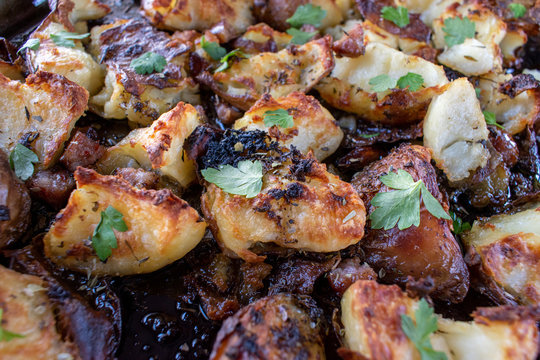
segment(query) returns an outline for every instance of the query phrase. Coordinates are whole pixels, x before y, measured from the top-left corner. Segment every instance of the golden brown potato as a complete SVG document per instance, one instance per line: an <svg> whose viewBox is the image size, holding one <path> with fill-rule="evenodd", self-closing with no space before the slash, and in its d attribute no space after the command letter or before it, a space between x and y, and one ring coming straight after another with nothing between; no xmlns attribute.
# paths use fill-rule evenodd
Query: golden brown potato
<svg viewBox="0 0 540 360"><path fill-rule="evenodd" d="M58 264L73 270L100 275L126 275L152 272L179 259L195 247L202 238L207 224L201 220L197 212L184 201L176 197L168 190L140 190L133 187L124 179L113 176L103 176L90 169L79 168L75 173L78 188L71 194L67 207L60 212L54 224L44 238L44 247L45 255ZM106 262L101 262L96 255L90 241L95 228L100 221L100 215L108 206L112 206L122 214L128 230L124 232L115 231L118 245Z"/></svg>
<svg viewBox="0 0 540 360"><path fill-rule="evenodd" d="M466 235L463 240L468 247L466 259L475 275L473 284L482 292L486 294L499 303L540 305L540 203L534 203L528 205L526 210L520 211L514 214L503 214L494 216L484 220L475 221L471 230Z"/></svg>
<svg viewBox="0 0 540 360"><path fill-rule="evenodd" d="M73 344L63 342L60 335L57 331L53 307L47 296L48 287L46 283L37 276L24 275L8 269L0 265L0 307L3 311L2 322L2 329L22 335L22 338L15 338L9 341L0 341L0 360L37 360L68 359L79 358Z"/></svg>
<svg viewBox="0 0 540 360"><path fill-rule="evenodd" d="M448 82L442 67L434 64L419 57L405 54L378 42L367 43L364 55L353 58L346 57L336 58L334 68L329 76L321 80L316 89L324 100L336 108L357 114L370 121L392 125L401 125L413 123L423 119L432 97L442 91L442 86ZM424 80L424 87L414 92L404 89L393 89L378 93L372 91L369 81L374 77L385 74L396 80L409 72L413 72L422 76Z"/></svg>
<svg viewBox="0 0 540 360"><path fill-rule="evenodd" d="M458 245L451 232L451 221L434 217L422 204L420 212L420 227L413 226L400 231L397 226L389 230L379 229L370 229L366 231L366 236L360 244L366 256L366 261L377 271L384 268L384 275L381 280L387 282L406 284L409 276L416 280L432 277L434 286L431 296L456 303L462 301L468 291L469 281L469 273ZM430 192L441 204L446 212L448 209L448 203L439 190L435 170L430 163L430 151L419 145L402 145L381 160L373 163L354 176L351 182L355 187L368 207L368 214L375 210L370 202L378 192L391 190L378 179L384 174L401 169L410 173L415 181L422 180Z"/></svg>
<svg viewBox="0 0 540 360"><path fill-rule="evenodd" d="M309 150L313 151L316 158L321 161L336 151L343 138L343 133L333 117L316 99L299 92L294 92L285 97L275 99L267 93L240 119L235 122L233 128L245 130L262 130L267 132L272 139L287 147L294 146L302 153L307 154ZM277 126L267 127L264 122L266 111L273 111L278 109L286 109L293 118L294 126L287 128Z"/></svg>
<svg viewBox="0 0 540 360"><path fill-rule="evenodd" d="M306 296L302 297L285 294L279 294L260 299L243 308L224 322L218 334L209 360L258 359L274 360L283 359L300 359L325 360L325 354L321 334L320 320L315 302Z"/></svg>
<svg viewBox="0 0 540 360"><path fill-rule="evenodd" d="M88 92L83 88L59 75L45 72L38 72L27 77L25 84L13 81L0 74L0 87L2 94L0 102L0 110L3 115L0 120L0 149L9 154L20 140L38 155L40 168L48 168L53 165L61 154L64 144L68 140L74 125L87 108Z"/></svg>
<svg viewBox="0 0 540 360"><path fill-rule="evenodd" d="M193 162L184 156L183 142L201 122L200 116L194 107L181 101L171 110L165 113L150 126L146 128L134 129L120 142L116 145L107 149L106 153L98 164L98 169L104 173L111 174L116 168L139 166L147 170L154 170L159 174L171 178L181 186L185 188L195 179L195 171Z"/></svg>
<svg viewBox="0 0 540 360"><path fill-rule="evenodd" d="M181 1L177 0L141 0L141 8L143 13L153 24L159 28L174 30L193 30L204 31L218 24L231 29L232 33L231 38L245 31L247 27L253 23L254 19L251 10L253 6L253 0L185 0Z"/></svg>
<svg viewBox="0 0 540 360"><path fill-rule="evenodd" d="M307 92L322 78L329 74L334 64L331 48L331 40L328 36L317 40L314 40L300 46L293 45L276 53L266 52L235 62L227 70L212 74L205 72L199 76L199 80L209 86L212 90L231 104L243 110L248 110L266 92L276 98L285 96L296 91Z"/></svg>
<svg viewBox="0 0 540 360"><path fill-rule="evenodd" d="M347 348L368 359L400 360L405 359L420 360L420 355L416 348L403 331L401 325L401 315L405 314L415 320L415 312L418 307L418 300L410 298L396 286L381 285L369 280L359 280L345 292L341 302L342 320L345 332L345 343ZM444 352L449 360L468 360L485 359L508 360L533 360L537 357L539 336L536 327L534 310L526 307L496 307L494 308L480 308L472 314L474 322L455 321L437 316L438 330L430 335L431 344L436 351Z"/></svg>
<svg viewBox="0 0 540 360"><path fill-rule="evenodd" d="M139 20L119 20L114 23L93 28L91 32L92 41L91 48L93 55L106 65L107 71L104 88L90 100L90 106L93 111L106 118L122 119L127 117L131 121L144 125L148 125L162 114L171 109L181 100L195 105L200 102L198 91L198 86L192 78L188 77L186 72L188 55L193 49L193 42L172 37L166 33L158 31L148 24ZM162 72L149 74L137 74L130 65L132 60L150 51L165 57L167 64Z"/></svg>
<svg viewBox="0 0 540 360"><path fill-rule="evenodd" d="M9 163L8 158L4 152L0 149L0 249L15 242L25 233L30 221L30 210L31 202L27 188L24 185L15 175L11 169Z"/></svg>
<svg viewBox="0 0 540 360"><path fill-rule="evenodd" d="M239 49L247 54L257 54L263 52L276 52L286 48L290 43L293 37L286 33L275 30L266 24L264 23L260 23L249 27L246 32L234 41L234 47Z"/></svg>

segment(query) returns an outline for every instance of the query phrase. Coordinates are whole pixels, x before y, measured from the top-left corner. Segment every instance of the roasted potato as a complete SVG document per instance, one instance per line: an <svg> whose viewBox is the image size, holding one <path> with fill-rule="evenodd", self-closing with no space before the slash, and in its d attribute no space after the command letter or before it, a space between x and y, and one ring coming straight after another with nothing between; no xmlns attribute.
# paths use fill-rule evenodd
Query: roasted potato
<svg viewBox="0 0 540 360"><path fill-rule="evenodd" d="M168 190L140 190L133 187L124 179L113 176L103 176L90 169L79 168L75 173L78 188L71 195L67 205L59 214L54 224L44 238L44 251L46 256L56 263L72 270L99 275L126 275L152 272L179 259L195 247L204 235L206 224L199 216L197 212L184 201L176 197ZM121 213L128 230L124 232L115 231L118 247L112 250L112 255L104 262L99 261L90 240L96 227L100 221L100 215L108 206L112 206Z"/></svg>
<svg viewBox="0 0 540 360"><path fill-rule="evenodd" d="M419 57L407 55L378 42L367 43L364 55L353 58L343 57L335 59L335 66L329 76L321 80L315 88L324 100L336 108L357 114L372 122L393 125L404 125L417 122L422 119L433 96L442 92L442 86L448 82L442 67L434 64ZM374 77L385 74L396 80L409 72L413 72L422 76L424 80L424 87L414 92L404 89L393 89L378 93L374 93L369 82Z"/></svg>
<svg viewBox="0 0 540 360"><path fill-rule="evenodd" d="M184 156L183 144L185 140L197 126L201 124L201 120L197 111L193 106L180 102L171 110L163 114L148 127L133 130L120 142L116 145L107 149L106 153L98 164L98 169L104 173L110 174L118 168L139 166L147 170L153 170L161 175L169 177L185 188L195 179L195 171L193 162Z"/></svg>
<svg viewBox="0 0 540 360"><path fill-rule="evenodd" d="M504 214L496 215L484 220L475 221L471 230L465 235L463 239L468 248L466 259L474 274L473 282L474 286L498 303L540 305L540 202L527 205L526 209L512 214Z"/></svg>
<svg viewBox="0 0 540 360"><path fill-rule="evenodd" d="M35 152L39 159L38 168L49 168L55 163L62 153L64 143L68 140L75 123L87 108L88 92L80 86L59 75L40 71L27 77L24 84L17 81L13 81L0 74L0 88L3 95L0 104L0 110L3 115L0 120L0 149L7 153L11 152L18 142L21 142Z"/></svg>
<svg viewBox="0 0 540 360"><path fill-rule="evenodd" d="M311 149L316 157L320 162L336 151L343 138L343 133L333 117L316 99L299 92L294 92L285 97L274 99L270 94L265 94L250 110L245 113L243 117L235 122L233 128L247 131L256 129L266 131L272 139L287 147L293 146L306 155ZM271 127L265 126L265 112L286 109L293 118L294 126L287 128L275 125Z"/></svg>
<svg viewBox="0 0 540 360"><path fill-rule="evenodd" d="M305 359L322 360L326 359L321 334L321 320L318 313L316 304L308 296L295 296L287 294L278 294L260 299L239 310L237 313L225 320L218 334L209 360L258 359L276 360L281 359Z"/></svg>
<svg viewBox="0 0 540 360"><path fill-rule="evenodd" d="M1 325L3 330L12 332L23 336L6 341L0 341L0 360L26 360L31 359L42 360L78 358L77 350L72 343L64 342L57 330L54 311L53 307L47 295L48 287L46 283L38 277L29 275L24 275L4 267L0 264L0 308L3 312Z"/></svg>
<svg viewBox="0 0 540 360"><path fill-rule="evenodd" d="M436 298L456 303L462 301L467 293L469 285L469 273L461 253L460 247L451 233L451 221L436 218L421 203L420 216L420 225L399 230L397 226L389 230L379 229L368 229L360 245L366 257L366 262L377 271L384 270L384 276L381 275L381 281L406 284L410 275L415 280L432 278L434 285L431 295ZM426 148L416 145L402 145L390 153L387 157L373 163L354 176L351 182L361 196L368 209L368 213L372 213L375 208L370 202L376 194L391 190L379 180L381 176L399 169L407 171L416 181L422 180L429 191L441 204L446 212L449 208L448 203L439 190L435 170L430 163L430 151Z"/></svg>
<svg viewBox="0 0 540 360"><path fill-rule="evenodd" d="M276 52L285 49L290 43L293 37L286 33L277 31L264 23L260 23L256 25L250 26L244 34L237 38L234 42L234 46L247 54L257 54L263 52Z"/></svg>

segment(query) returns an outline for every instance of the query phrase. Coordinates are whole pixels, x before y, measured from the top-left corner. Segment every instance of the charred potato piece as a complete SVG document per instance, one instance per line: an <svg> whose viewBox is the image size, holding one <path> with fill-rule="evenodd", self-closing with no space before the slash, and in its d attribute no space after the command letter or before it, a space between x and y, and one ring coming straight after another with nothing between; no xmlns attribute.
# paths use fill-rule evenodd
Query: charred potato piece
<svg viewBox="0 0 540 360"><path fill-rule="evenodd" d="M438 168L442 169L450 182L456 182L466 179L478 169L486 166L490 155L486 145L489 133L482 111L473 86L466 78L461 78L454 81L447 86L442 94L434 97L429 107L423 124L424 138L424 145L430 149Z"/></svg>
<svg viewBox="0 0 540 360"><path fill-rule="evenodd" d="M196 211L184 201L176 197L168 190L140 190L133 187L122 178L111 176L102 176L92 170L80 168L74 173L78 188L71 195L66 208L61 211L54 224L44 238L44 254L54 262L67 268L84 273L88 272L97 275L126 275L152 272L179 259L195 247L202 238L207 224L202 221ZM99 261L89 240L100 220L100 215L108 206L112 206L122 214L128 230L124 232L115 231L118 248L112 250L112 254L105 263Z"/></svg>
<svg viewBox="0 0 540 360"><path fill-rule="evenodd" d="M418 300L410 298L395 285L390 286L377 284L375 281L361 280L352 285L345 293L341 301L342 320L345 330L345 343L347 348L368 359L409 359L420 360L420 355L416 348L403 331L401 325L401 315L406 315L415 320L415 312L418 307ZM435 350L444 352L450 360L495 359L500 360L520 359L534 360L538 353L538 342L539 338L535 323L535 310L523 307L496 307L494 308L480 308L473 314L474 322L455 321L438 317L438 330L430 335L431 344Z"/></svg>
<svg viewBox="0 0 540 360"><path fill-rule="evenodd" d="M37 154L40 168L49 168L55 163L61 154L64 144L69 138L71 131L79 117L83 115L87 107L88 93L85 89L59 75L40 71L35 74L28 76L24 84L17 81L13 81L0 74L0 88L3 94L0 103L0 110L3 115L0 120L0 148L7 153L11 152L18 142L21 142Z"/></svg>
<svg viewBox="0 0 540 360"><path fill-rule="evenodd" d="M432 296L440 299L457 303L463 300L468 290L469 282L469 274L459 246L451 232L451 221L435 217L421 204L419 227L413 226L400 231L397 226L389 230L379 229L370 229L366 231L366 236L360 244L366 256L366 262L377 271L384 269L385 276L381 276L381 281L406 284L410 275L414 280L433 278L434 286ZM435 170L430 163L430 151L419 145L403 145L392 151L387 157L370 165L354 176L351 182L355 187L368 207L368 214L375 210L370 202L378 192L391 190L379 180L380 176L399 169L409 172L415 181L422 180L432 195L440 202L444 209L448 212L448 203L439 190Z"/></svg>
<svg viewBox="0 0 540 360"><path fill-rule="evenodd" d="M239 61L231 65L227 70L212 74L205 72L200 75L198 79L210 87L214 92L234 106L247 111L264 93L268 93L275 98L282 97L296 91L307 92L321 79L329 74L334 64L333 55L331 49L331 40L328 36L317 40L314 40L300 46L293 45L276 53L266 52Z"/></svg>
<svg viewBox="0 0 540 360"><path fill-rule="evenodd" d="M364 55L353 58L346 57L336 58L334 68L328 77L321 80L316 89L324 100L336 108L357 114L372 122L393 125L404 125L417 122L422 119L433 96L442 92L442 86L448 82L442 67L434 64L419 57L407 55L380 43L367 43ZM414 92L404 89L395 89L377 93L373 92L369 83L371 79L382 74L387 74L396 80L409 72L413 72L422 76L424 80L424 87Z"/></svg>
<svg viewBox="0 0 540 360"><path fill-rule="evenodd" d="M131 20L119 20L115 23L92 28L91 34L92 40L91 48L94 56L104 63L107 69L104 88L89 101L91 109L105 118L122 119L127 117L130 121L144 125L148 125L162 114L171 109L180 101L196 104L200 102L198 91L198 86L192 78L188 77L186 72L189 53L193 50L193 43L179 38L174 38L164 32L157 31L151 26L143 21ZM131 61L150 51L165 57L167 64L161 73L139 74L130 66Z"/></svg>
<svg viewBox="0 0 540 360"><path fill-rule="evenodd" d="M512 214L495 215L485 220L474 221L472 230L465 235L464 242L468 247L466 259L475 275L473 284L482 292L486 294L499 303L540 305L540 203L528 205L528 209Z"/></svg>
<svg viewBox="0 0 540 360"><path fill-rule="evenodd" d="M233 128L245 130L260 130L267 131L270 137L286 147L294 146L305 155L311 149L316 157L320 162L336 151L343 138L343 133L333 117L316 99L299 92L295 92L285 97L275 99L266 93L243 117L235 122ZM293 118L294 126L287 128L275 125L271 127L265 126L265 112L286 109Z"/></svg>
<svg viewBox="0 0 540 360"><path fill-rule="evenodd" d="M2 322L2 329L24 336L6 341L0 341L0 359L19 360L35 359L40 360L78 358L77 351L72 343L64 342L57 330L54 311L53 307L47 296L48 287L46 283L38 277L29 275L24 275L4 267L0 265L0 307L3 311Z"/></svg>
<svg viewBox="0 0 540 360"><path fill-rule="evenodd" d="M149 127L132 130L120 143L108 149L105 155L98 164L98 169L104 173L111 174L116 168L129 167L135 161L135 166L139 166L147 170L153 170L172 179L185 188L195 179L195 171L193 162L184 156L183 144L185 140L197 126L201 124L201 120L197 111L193 106L180 102L171 110L164 114Z"/></svg>
<svg viewBox="0 0 540 360"><path fill-rule="evenodd" d="M244 359L265 359L269 360L288 359L318 359L322 360L326 359L320 332L320 320L316 305L309 297L302 297L285 294L279 294L260 299L243 308L224 322L219 332L209 360Z"/></svg>
<svg viewBox="0 0 540 360"><path fill-rule="evenodd" d="M24 185L15 175L11 169L9 163L8 158L4 152L0 149L0 249L10 245L21 237L25 233L30 221L30 208L31 202L27 188Z"/></svg>

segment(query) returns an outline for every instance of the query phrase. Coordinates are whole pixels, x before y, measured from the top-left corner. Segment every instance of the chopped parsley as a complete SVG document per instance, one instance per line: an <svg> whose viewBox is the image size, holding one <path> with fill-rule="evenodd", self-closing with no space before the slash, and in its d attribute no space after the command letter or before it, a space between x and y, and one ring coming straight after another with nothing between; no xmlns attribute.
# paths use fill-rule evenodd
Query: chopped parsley
<svg viewBox="0 0 540 360"><path fill-rule="evenodd" d="M300 30L296 28L291 28L286 31L286 33L294 37L290 40L293 44L302 45L308 42L318 33L317 31L311 32L307 32Z"/></svg>
<svg viewBox="0 0 540 360"><path fill-rule="evenodd" d="M201 46L210 57L215 60L220 60L227 54L227 50L215 42L207 42L204 36L202 36L201 39Z"/></svg>
<svg viewBox="0 0 540 360"><path fill-rule="evenodd" d="M463 222L463 220L457 216L454 212L450 212L450 215L453 221L453 232L457 235L459 235L466 231L470 230L471 228L471 224L467 222Z"/></svg>
<svg viewBox="0 0 540 360"><path fill-rule="evenodd" d="M34 163L39 163L39 158L34 152L23 145L18 143L12 151L9 158L10 166L14 171L16 176L23 181L27 180L33 175L34 171Z"/></svg>
<svg viewBox="0 0 540 360"><path fill-rule="evenodd" d="M32 38L34 39L28 39L25 43L17 52L18 53L19 53L26 49L34 50L35 51L39 49L40 44L40 40L36 38Z"/></svg>
<svg viewBox="0 0 540 360"><path fill-rule="evenodd" d="M303 25L307 24L312 25L316 27L320 27L322 21L326 15L327 11L322 9L320 6L314 6L311 4L306 4L304 5L298 6L293 16L286 20L291 26L295 28L299 28Z"/></svg>
<svg viewBox="0 0 540 360"><path fill-rule="evenodd" d="M0 342L3 341L8 342L16 338L23 338L26 336L19 334L3 329L2 326L3 309L0 308Z"/></svg>
<svg viewBox="0 0 540 360"><path fill-rule="evenodd" d="M136 73L140 75L149 74L156 72L162 72L167 64L165 57L159 54L152 52L147 52L139 57L132 60L129 66L134 69Z"/></svg>
<svg viewBox="0 0 540 360"><path fill-rule="evenodd" d="M263 174L262 163L259 161L255 161L243 160L245 161L240 161L236 167L229 165L221 165L218 169L212 168L208 168L201 171L201 173L206 181L214 184L226 192L231 194L240 195L244 195L248 198L252 198L259 194L262 188L262 180Z"/></svg>
<svg viewBox="0 0 540 360"><path fill-rule="evenodd" d="M221 65L215 70L216 74L218 72L224 71L230 67L230 62L231 62L233 58L237 57L238 58L246 58L247 56L239 49L235 49L223 56L220 60Z"/></svg>
<svg viewBox="0 0 540 360"><path fill-rule="evenodd" d="M384 6L381 11L381 15L384 19L392 22L399 27L402 28L406 26L410 23L408 11L406 7L398 6L397 8L388 6Z"/></svg>
<svg viewBox="0 0 540 360"><path fill-rule="evenodd" d="M129 229L123 219L123 215L113 207L109 205L106 210L101 212L101 219L94 231L92 238L92 246L100 260L103 261L107 260L112 254L112 249L116 249L118 246L116 236L113 230L113 228L123 233Z"/></svg>
<svg viewBox="0 0 540 360"><path fill-rule="evenodd" d="M52 40L56 45L71 48L75 47L75 42L72 40L80 40L86 38L91 35L89 33L81 34L64 31L62 31L56 34L51 34L50 37Z"/></svg>
<svg viewBox="0 0 540 360"><path fill-rule="evenodd" d="M408 72L407 74L399 78L397 81L386 74L382 74L375 77L369 80L369 85L371 85L371 90L375 92L383 92L390 89L398 87L401 89L409 88L408 89L413 92L418 90L423 86L424 80L422 76L416 73Z"/></svg>
<svg viewBox="0 0 540 360"><path fill-rule="evenodd" d="M275 125L279 126L283 128L289 128L294 126L294 121L293 117L289 114L287 110L283 109L276 109L278 110L266 111L264 114L264 122L265 126L270 127Z"/></svg>
<svg viewBox="0 0 540 360"><path fill-rule="evenodd" d="M527 12L527 8L523 5L518 3L512 3L508 5L508 8L512 11L514 18L519 18L523 17L526 13Z"/></svg>
<svg viewBox="0 0 540 360"><path fill-rule="evenodd" d="M444 39L448 47L451 47L455 45L461 44L468 38L474 38L476 29L475 26L477 25L466 17L462 19L458 17L453 18L446 18L444 21L444 26L442 29L447 35L444 36Z"/></svg>
<svg viewBox="0 0 540 360"><path fill-rule="evenodd" d="M495 114L491 112L487 111L483 111L484 118L487 125L491 125L501 128L499 129L503 129L505 128L501 125L497 123Z"/></svg>

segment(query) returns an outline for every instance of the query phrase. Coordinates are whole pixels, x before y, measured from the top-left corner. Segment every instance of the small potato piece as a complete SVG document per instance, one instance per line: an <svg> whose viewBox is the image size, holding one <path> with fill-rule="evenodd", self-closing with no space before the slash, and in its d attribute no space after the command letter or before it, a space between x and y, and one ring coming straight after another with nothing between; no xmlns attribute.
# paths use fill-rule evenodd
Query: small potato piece
<svg viewBox="0 0 540 360"><path fill-rule="evenodd" d="M49 168L55 163L61 154L64 144L69 138L71 132L76 122L86 109L88 100L88 92L80 86L59 75L40 71L27 77L25 84L11 80L0 74L0 87L2 94L0 101L0 111L3 115L0 119L0 148L9 154L20 140L38 155L40 168Z"/></svg>
<svg viewBox="0 0 540 360"><path fill-rule="evenodd" d="M18 240L25 232L29 224L30 218L30 212L31 200L27 189L21 181L17 179L10 167L8 158L4 152L0 149L0 250Z"/></svg>
<svg viewBox="0 0 540 360"><path fill-rule="evenodd" d="M45 255L58 264L76 271L98 275L126 275L152 272L179 259L195 247L202 238L207 224L202 221L196 211L184 201L176 197L168 190L140 190L133 187L124 179L113 176L102 176L89 169L79 168L75 173L78 188L71 195L67 207L60 212L54 224L44 238L44 247ZM124 232L115 231L118 245L118 249L112 249L112 254L105 263L99 261L89 241L100 219L100 215L108 206L112 206L122 214L128 230Z"/></svg>
<svg viewBox="0 0 540 360"><path fill-rule="evenodd" d="M343 138L343 133L333 117L316 99L299 92L295 92L285 97L275 99L266 93L243 117L235 122L233 128L247 130L260 130L267 131L270 137L286 147L294 146L305 155L309 150L313 150L315 156L320 162L336 151ZM286 109L293 118L294 126L287 128L277 126L267 127L264 122L266 111L273 111L278 109Z"/></svg>
<svg viewBox="0 0 540 360"><path fill-rule="evenodd" d="M201 122L198 112L192 105L180 102L171 110L165 113L150 126L146 128L135 129L116 145L107 149L105 156L98 162L98 169L104 173L111 174L116 168L129 167L135 160L137 165L147 170L153 170L164 176L172 178L185 188L195 179L195 171L193 161L186 158L184 154L183 145L184 141Z"/></svg>
<svg viewBox="0 0 540 360"><path fill-rule="evenodd" d="M22 335L22 338L15 338L9 341L0 341L0 360L49 360L54 359L79 358L73 344L62 341L61 336L57 331L53 306L47 297L48 285L38 277L29 275L24 275L4 267L0 264L0 307L3 311L2 322L2 329Z"/></svg>
<svg viewBox="0 0 540 360"><path fill-rule="evenodd" d="M292 359L302 359L325 360L325 353L320 333L320 321L318 317L316 305L308 296L294 296L287 294L279 294L263 298L241 309L235 314L226 320L219 331L209 360L264 359L269 360Z"/></svg>
<svg viewBox="0 0 540 360"><path fill-rule="evenodd" d="M473 86L466 78L461 78L454 81L447 86L444 92L433 99L429 107L423 124L424 138L424 145L432 151L433 157L438 167L444 171L450 182L457 182L467 178L478 169L486 165L490 155L486 145L489 134L483 114Z"/></svg>
<svg viewBox="0 0 540 360"><path fill-rule="evenodd" d="M293 37L286 33L275 30L263 22L249 27L245 33L234 41L234 47L239 49L246 54L257 54L263 52L276 52L285 49L290 43Z"/></svg>
<svg viewBox="0 0 540 360"><path fill-rule="evenodd" d="M474 284L478 288L499 303L540 305L540 203L527 205L528 209L510 215L504 214L493 216L483 221L475 221L471 230L463 239L468 248L466 260L478 275Z"/></svg>

